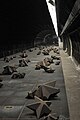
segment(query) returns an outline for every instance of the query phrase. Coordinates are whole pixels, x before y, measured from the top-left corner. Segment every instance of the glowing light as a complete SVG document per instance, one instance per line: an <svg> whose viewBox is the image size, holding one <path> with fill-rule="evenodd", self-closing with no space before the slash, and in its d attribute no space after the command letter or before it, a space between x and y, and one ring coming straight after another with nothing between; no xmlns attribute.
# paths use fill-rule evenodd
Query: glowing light
<svg viewBox="0 0 80 120"><path fill-rule="evenodd" d="M58 36L57 21L56 14L55 6L54 6L48 2L50 1L48 0L46 0L48 8L52 21L53 24L55 29L56 35ZM55 4L55 0L53 1Z"/></svg>

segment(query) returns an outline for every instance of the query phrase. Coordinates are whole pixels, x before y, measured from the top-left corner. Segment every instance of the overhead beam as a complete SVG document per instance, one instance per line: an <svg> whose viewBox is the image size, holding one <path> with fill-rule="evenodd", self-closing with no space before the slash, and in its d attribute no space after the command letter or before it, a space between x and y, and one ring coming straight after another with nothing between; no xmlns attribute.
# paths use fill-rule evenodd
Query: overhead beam
<svg viewBox="0 0 80 120"><path fill-rule="evenodd" d="M76 18L80 13L80 0L76 0L76 1L72 10L66 22L60 35L64 34L64 33L71 25Z"/></svg>

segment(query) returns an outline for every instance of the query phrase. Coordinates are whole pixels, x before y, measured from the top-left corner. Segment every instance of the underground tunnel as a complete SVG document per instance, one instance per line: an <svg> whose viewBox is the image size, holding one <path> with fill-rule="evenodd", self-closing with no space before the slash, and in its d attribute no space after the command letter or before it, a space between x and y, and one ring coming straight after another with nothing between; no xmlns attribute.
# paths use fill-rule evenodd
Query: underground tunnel
<svg viewBox="0 0 80 120"><path fill-rule="evenodd" d="M0 50L0 120L58 120L80 120L80 62L80 0L34 0L36 1L31 0L27 1L23 0L18 1L14 0L10 1L2 1L0 11L1 14L0 19L1 23Z"/></svg>

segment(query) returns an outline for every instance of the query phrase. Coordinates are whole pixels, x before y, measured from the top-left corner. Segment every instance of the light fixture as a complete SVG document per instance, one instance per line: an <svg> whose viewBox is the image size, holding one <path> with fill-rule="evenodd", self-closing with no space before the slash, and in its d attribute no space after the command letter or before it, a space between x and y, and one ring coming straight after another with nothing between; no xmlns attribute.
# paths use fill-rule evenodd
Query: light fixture
<svg viewBox="0 0 80 120"><path fill-rule="evenodd" d="M47 1L52 5L55 6L55 2L52 0Z"/></svg>

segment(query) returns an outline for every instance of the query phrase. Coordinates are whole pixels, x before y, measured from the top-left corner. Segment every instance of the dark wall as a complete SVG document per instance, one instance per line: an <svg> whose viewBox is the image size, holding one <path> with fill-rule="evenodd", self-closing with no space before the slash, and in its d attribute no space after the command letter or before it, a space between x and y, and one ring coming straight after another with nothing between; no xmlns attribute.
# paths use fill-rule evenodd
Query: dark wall
<svg viewBox="0 0 80 120"><path fill-rule="evenodd" d="M51 20L46 3L46 0L18 0L20 1L16 0L11 0L13 1L2 1L1 8L0 7L1 11L1 17L0 21L1 25L1 32L2 30L1 37L3 38L0 38L0 48L1 50L12 49L20 47L25 45L29 47L33 46L34 39L38 33L42 30L47 28L49 29L53 29L52 21Z"/></svg>
<svg viewBox="0 0 80 120"><path fill-rule="evenodd" d="M72 44L72 49L73 53L72 54L75 59L76 59L79 64L80 64L80 29L76 31L74 31L76 32L70 35L71 36Z"/></svg>
<svg viewBox="0 0 80 120"><path fill-rule="evenodd" d="M56 2L57 8L56 6L57 11L58 23L58 29L61 40L62 38L63 44L63 49L66 50L69 55L73 55L71 56L76 59L77 63L80 64L80 0L68 0L64 1L66 0L60 0L58 3L58 0ZM64 7L63 5L62 3L64 3ZM61 30L61 26L63 26L62 28Z"/></svg>
<svg viewBox="0 0 80 120"><path fill-rule="evenodd" d="M67 49L66 53L67 51L68 55L71 55L71 46L72 48L72 55L79 64L80 64L80 28L78 29L69 35L63 36L63 40L62 38L63 42L63 49L66 50L67 47ZM70 41L71 39L71 43L70 45ZM71 45L72 43L72 47Z"/></svg>

